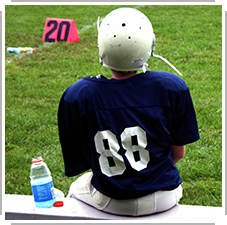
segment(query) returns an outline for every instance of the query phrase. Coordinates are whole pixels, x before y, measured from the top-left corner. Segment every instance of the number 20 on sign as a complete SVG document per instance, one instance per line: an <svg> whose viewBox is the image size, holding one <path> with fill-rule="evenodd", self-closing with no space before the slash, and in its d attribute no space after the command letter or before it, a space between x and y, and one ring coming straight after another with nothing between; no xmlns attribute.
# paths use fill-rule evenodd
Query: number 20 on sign
<svg viewBox="0 0 227 225"><path fill-rule="evenodd" d="M47 18L46 20L44 32L43 37L43 42L54 42L59 43L57 42L64 41L68 43L81 41L77 30L75 21L71 19L65 19L51 18Z"/></svg>

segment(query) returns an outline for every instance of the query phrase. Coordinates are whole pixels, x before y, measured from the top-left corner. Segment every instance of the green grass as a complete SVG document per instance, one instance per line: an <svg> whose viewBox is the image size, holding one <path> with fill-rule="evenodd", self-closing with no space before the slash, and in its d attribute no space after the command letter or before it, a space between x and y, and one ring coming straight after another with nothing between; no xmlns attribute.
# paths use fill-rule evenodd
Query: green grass
<svg viewBox="0 0 227 225"><path fill-rule="evenodd" d="M98 16L103 17L114 8L121 7L112 5L106 6L43 6L11 5L5 7L5 48L12 46L30 46L36 48L36 52L28 55L22 55L5 54L6 61L5 70L5 192L12 194L32 195L29 176L32 157L41 155L51 170L55 187L60 189L66 194L75 177L69 178L64 175L64 167L58 135L57 116L58 104L63 91L70 85L82 77L100 74L110 77L110 71L99 65L98 60L97 35L96 22ZM155 53L163 56L173 63L181 72L190 89L196 111L201 139L197 142L186 146L186 156L177 164L183 181L184 195L180 204L222 206L222 72L222 6L161 6L135 6L150 18L156 35L156 49ZM42 40L46 17L74 19L81 38L80 42L67 44L63 42L56 44L46 45ZM167 64L156 58L150 58L149 63L149 70L165 70L174 72Z"/></svg>

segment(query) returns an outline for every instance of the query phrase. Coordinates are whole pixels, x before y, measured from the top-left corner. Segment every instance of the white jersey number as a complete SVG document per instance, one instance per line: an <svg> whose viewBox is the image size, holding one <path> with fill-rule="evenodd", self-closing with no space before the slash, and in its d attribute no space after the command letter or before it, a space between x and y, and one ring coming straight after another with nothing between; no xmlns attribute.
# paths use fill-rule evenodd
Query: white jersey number
<svg viewBox="0 0 227 225"><path fill-rule="evenodd" d="M102 173L110 177L123 174L126 168L122 155L118 153L120 146L116 137L111 131L107 130L105 131L100 131L96 133L95 138L95 144L97 152L100 154L99 161ZM129 162L132 168L138 171L140 171L146 168L149 161L150 161L149 152L146 148L147 144L146 132L141 128L137 126L131 127L125 129L122 133L120 137L122 146L126 151L125 155Z"/></svg>

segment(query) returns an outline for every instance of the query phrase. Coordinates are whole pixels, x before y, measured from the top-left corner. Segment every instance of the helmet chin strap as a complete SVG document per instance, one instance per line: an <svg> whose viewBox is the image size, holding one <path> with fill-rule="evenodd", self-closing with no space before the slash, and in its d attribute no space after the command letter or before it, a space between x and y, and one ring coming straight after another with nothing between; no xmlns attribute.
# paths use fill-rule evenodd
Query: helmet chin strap
<svg viewBox="0 0 227 225"><path fill-rule="evenodd" d="M145 73L147 68L148 68L148 64L147 63L143 63L142 67L143 73Z"/></svg>
<svg viewBox="0 0 227 225"><path fill-rule="evenodd" d="M99 33L100 21L100 16L98 16L97 23L97 29Z"/></svg>
<svg viewBox="0 0 227 225"><path fill-rule="evenodd" d="M156 57L161 59L165 62L172 68L181 76L182 76L181 72L180 71L176 69L177 68L173 66L168 60L163 57L159 55L157 55L152 52L152 56Z"/></svg>

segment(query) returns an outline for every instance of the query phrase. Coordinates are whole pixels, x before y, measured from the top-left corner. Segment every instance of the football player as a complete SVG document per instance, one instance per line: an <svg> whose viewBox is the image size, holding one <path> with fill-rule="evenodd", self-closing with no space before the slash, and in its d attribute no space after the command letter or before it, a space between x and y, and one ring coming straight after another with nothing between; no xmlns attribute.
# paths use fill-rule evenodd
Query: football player
<svg viewBox="0 0 227 225"><path fill-rule="evenodd" d="M162 71L147 71L147 62L151 55L163 59L181 75L175 67L165 59L154 54L155 38L151 22L142 12L132 8L123 7L112 11L104 18L100 26L98 21L98 42L100 61L101 65L110 69L113 78L108 79L101 75L83 78L70 86L63 94L59 104L58 119L60 141L63 155L66 175L70 177L82 174L70 187L68 197L76 198L100 210L114 214L136 216L151 214L168 210L178 203L182 195L182 181L176 163L185 156L185 145L197 141L199 136L196 116L188 86L183 79L173 73Z"/></svg>

